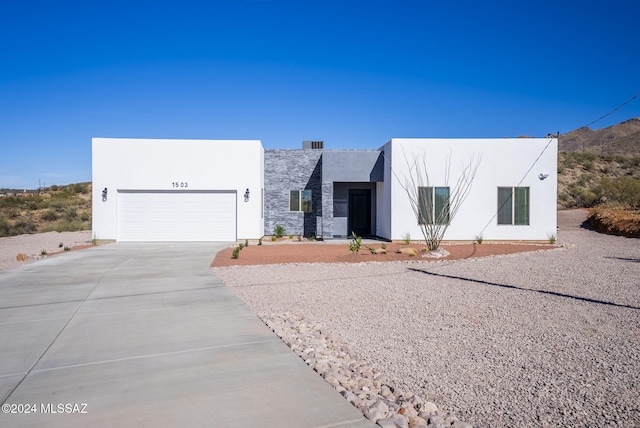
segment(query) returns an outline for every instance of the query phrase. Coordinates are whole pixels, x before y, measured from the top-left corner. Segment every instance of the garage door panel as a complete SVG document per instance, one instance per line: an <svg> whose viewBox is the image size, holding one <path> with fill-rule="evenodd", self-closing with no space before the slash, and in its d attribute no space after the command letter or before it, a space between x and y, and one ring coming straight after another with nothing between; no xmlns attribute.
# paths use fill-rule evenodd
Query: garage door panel
<svg viewBox="0 0 640 428"><path fill-rule="evenodd" d="M236 193L212 191L206 192L188 192L184 191L166 192L122 191L118 193L118 241L236 241Z"/></svg>

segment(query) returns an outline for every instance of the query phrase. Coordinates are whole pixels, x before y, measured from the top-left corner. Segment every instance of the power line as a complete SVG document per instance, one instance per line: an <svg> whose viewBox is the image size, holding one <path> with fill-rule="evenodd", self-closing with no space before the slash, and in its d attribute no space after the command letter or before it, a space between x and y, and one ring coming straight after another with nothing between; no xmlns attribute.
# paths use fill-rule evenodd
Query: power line
<svg viewBox="0 0 640 428"><path fill-rule="evenodd" d="M519 187L524 181L528 175L538 162L549 146L554 140L555 136L554 138L550 138L548 142L541 152L529 168L515 187ZM478 236L481 236L482 234L490 225L497 216L501 208L507 203L506 199L496 211L484 227L483 227Z"/></svg>
<svg viewBox="0 0 640 428"><path fill-rule="evenodd" d="M637 98L640 97L640 93L638 93L620 105L604 115L582 127L588 127L601 120L617 111Z"/></svg>

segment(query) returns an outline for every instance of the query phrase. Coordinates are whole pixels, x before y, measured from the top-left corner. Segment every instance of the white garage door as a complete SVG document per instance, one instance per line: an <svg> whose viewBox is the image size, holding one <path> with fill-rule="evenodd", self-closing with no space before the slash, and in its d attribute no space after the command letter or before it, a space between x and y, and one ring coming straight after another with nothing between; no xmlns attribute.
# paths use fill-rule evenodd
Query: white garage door
<svg viewBox="0 0 640 428"><path fill-rule="evenodd" d="M140 242L157 241L236 241L236 192L198 191L118 191L118 241L136 241Z"/></svg>

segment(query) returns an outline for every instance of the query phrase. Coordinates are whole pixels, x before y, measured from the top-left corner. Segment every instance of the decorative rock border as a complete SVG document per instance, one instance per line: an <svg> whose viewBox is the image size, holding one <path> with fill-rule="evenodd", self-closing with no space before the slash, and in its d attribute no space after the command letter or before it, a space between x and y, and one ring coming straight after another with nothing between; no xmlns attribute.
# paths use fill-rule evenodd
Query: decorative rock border
<svg viewBox="0 0 640 428"><path fill-rule="evenodd" d="M320 324L306 322L302 316L289 313L271 314L259 313L259 318L301 358L330 384L368 419L384 428L475 428L470 424L463 422L451 414L443 415L439 413L436 405L411 392L398 389L389 378L356 356L350 348Z"/></svg>

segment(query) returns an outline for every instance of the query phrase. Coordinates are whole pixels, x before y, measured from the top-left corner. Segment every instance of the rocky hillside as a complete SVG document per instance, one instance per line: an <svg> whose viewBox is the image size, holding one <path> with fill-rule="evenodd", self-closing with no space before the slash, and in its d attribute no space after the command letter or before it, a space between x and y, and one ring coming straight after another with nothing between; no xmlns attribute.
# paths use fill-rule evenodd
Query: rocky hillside
<svg viewBox="0 0 640 428"><path fill-rule="evenodd" d="M596 230L606 233L631 237L640 237L640 118L634 118L610 127L594 130L584 127L559 136L558 181L558 209L577 208L591 208L587 222Z"/></svg>
<svg viewBox="0 0 640 428"><path fill-rule="evenodd" d="M601 155L640 155L640 118L632 118L616 125L596 130L583 127L559 136L559 150L564 151L594 153Z"/></svg>
<svg viewBox="0 0 640 428"><path fill-rule="evenodd" d="M630 208L640 207L640 155L599 155L594 153L577 151L579 152L560 152L558 162L558 209L579 208L588 208L599 204L620 205Z"/></svg>
<svg viewBox="0 0 640 428"><path fill-rule="evenodd" d="M86 230L91 230L91 183L79 183L63 186L52 186L34 191L19 191L7 189L0 189L0 237L55 231L60 232Z"/></svg>

